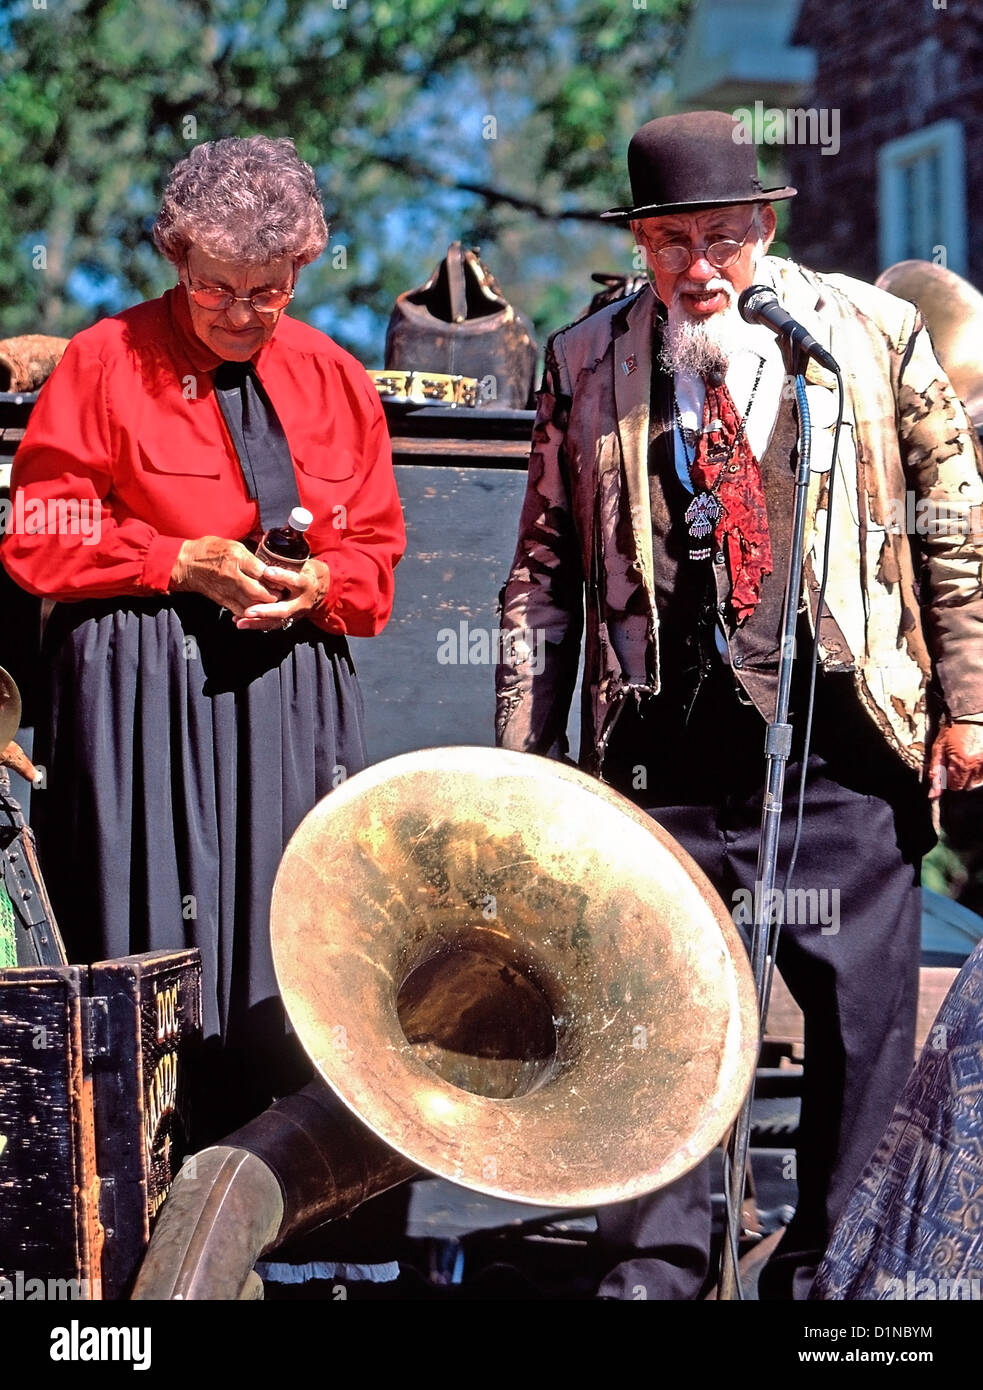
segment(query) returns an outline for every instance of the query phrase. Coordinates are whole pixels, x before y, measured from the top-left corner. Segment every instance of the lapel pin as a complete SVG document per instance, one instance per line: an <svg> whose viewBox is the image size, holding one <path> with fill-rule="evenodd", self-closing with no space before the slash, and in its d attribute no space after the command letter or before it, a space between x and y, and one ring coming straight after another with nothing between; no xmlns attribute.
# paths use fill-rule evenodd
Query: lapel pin
<svg viewBox="0 0 983 1390"><path fill-rule="evenodd" d="M630 354L621 365L626 376L630 376L637 368L637 359L635 354Z"/></svg>

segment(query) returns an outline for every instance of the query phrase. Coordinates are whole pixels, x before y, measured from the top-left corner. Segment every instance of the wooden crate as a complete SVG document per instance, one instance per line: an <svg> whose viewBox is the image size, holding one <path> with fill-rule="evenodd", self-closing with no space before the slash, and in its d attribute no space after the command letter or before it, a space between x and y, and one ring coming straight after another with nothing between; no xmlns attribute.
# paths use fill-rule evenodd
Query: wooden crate
<svg viewBox="0 0 983 1390"><path fill-rule="evenodd" d="M0 1289L6 1297L56 1296L27 1281L78 1280L82 1297L125 1298L148 1240L154 1217L184 1156L187 1134L184 1075L201 1035L201 968L197 950L153 952L87 966L16 967L0 971L0 1277L10 1284Z"/></svg>

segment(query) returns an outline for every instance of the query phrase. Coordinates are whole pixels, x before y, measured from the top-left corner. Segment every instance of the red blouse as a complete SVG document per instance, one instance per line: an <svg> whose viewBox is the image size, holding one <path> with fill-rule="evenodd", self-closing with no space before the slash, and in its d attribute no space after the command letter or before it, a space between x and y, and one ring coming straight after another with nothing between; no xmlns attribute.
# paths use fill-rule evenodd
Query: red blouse
<svg viewBox="0 0 983 1390"><path fill-rule="evenodd" d="M60 601L166 592L182 541L211 535L240 540L260 536L258 505L248 495L236 453L213 392L210 373L220 360L193 332L185 290L180 286L77 334L41 392L14 460L11 488L13 507L0 557L12 578L28 592ZM290 442L301 502L316 518L308 534L312 553L331 568L326 600L309 618L329 632L368 636L379 633L391 614L394 592L393 569L405 550L405 530L392 467L388 432L379 397L361 365L325 335L283 314L272 337L252 359Z"/></svg>

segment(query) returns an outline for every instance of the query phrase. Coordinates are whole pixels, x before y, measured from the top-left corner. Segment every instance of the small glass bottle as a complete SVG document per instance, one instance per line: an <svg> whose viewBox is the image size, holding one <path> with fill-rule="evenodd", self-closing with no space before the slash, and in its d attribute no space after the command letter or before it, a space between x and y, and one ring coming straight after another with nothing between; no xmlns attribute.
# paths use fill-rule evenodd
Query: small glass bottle
<svg viewBox="0 0 983 1390"><path fill-rule="evenodd" d="M271 529L265 532L256 550L256 557L267 565L276 566L293 571L301 570L311 554L305 533L313 522L313 513L302 507L294 507L291 512L286 526ZM279 599L287 599L291 596L289 590L281 589Z"/></svg>
<svg viewBox="0 0 983 1390"><path fill-rule="evenodd" d="M286 526L270 529L263 536L256 550L256 557L266 564L298 572L310 557L311 552L305 534L313 522L313 513L302 507L295 507L291 512Z"/></svg>

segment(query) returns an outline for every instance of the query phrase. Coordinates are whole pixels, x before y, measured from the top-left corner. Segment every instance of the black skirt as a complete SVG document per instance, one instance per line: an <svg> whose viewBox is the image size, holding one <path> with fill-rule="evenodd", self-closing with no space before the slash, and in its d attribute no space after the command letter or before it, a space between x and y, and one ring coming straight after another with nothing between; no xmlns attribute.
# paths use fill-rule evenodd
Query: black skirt
<svg viewBox="0 0 983 1390"><path fill-rule="evenodd" d="M198 1069L193 1131L198 1142L210 1142L307 1080L311 1071L285 1020L273 971L268 922L272 887L283 849L302 818L333 787L365 766L361 694L346 640L301 622L285 632L240 632L229 614L199 595L176 595L153 600L121 599L55 605L42 647L50 692L39 725L36 759L47 769L47 789L36 798L39 846L48 889L72 962L84 963L151 950L196 946L202 951L205 1058Z"/></svg>

